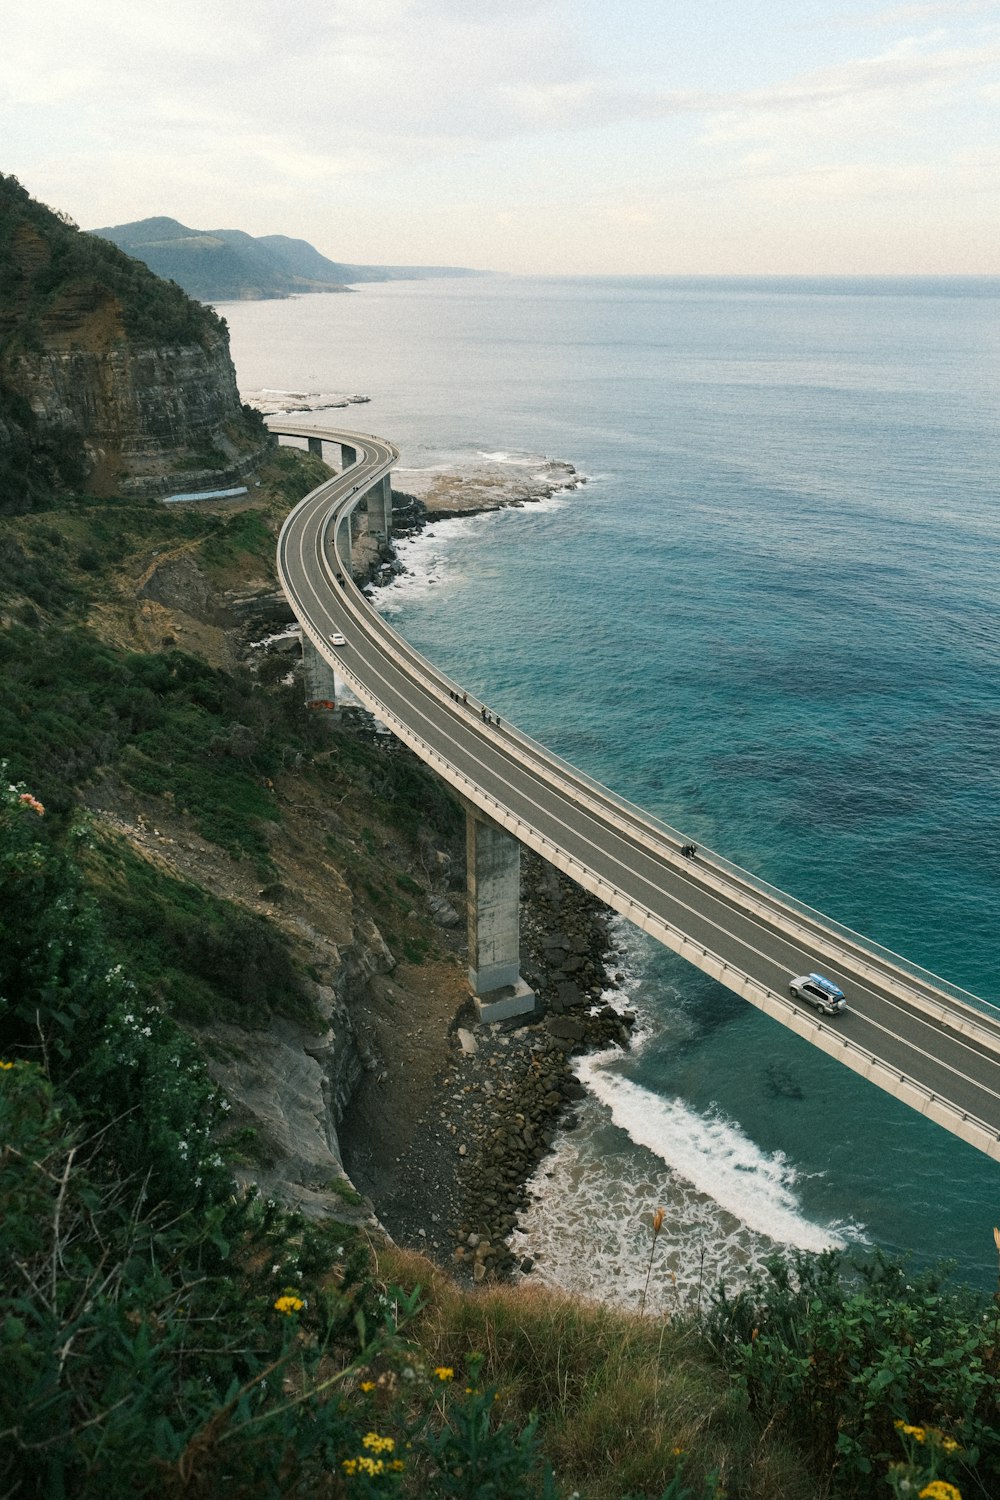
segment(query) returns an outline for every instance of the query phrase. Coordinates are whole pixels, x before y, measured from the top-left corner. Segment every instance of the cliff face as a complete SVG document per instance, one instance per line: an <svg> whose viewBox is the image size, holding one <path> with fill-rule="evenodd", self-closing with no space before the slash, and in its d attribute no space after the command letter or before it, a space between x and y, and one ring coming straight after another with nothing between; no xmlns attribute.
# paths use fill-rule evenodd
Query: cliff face
<svg viewBox="0 0 1000 1500"><path fill-rule="evenodd" d="M86 459L86 488L93 493L164 493L230 483L248 473L259 460L265 439L248 440L226 336L218 334L207 337L204 345L142 346L128 340L121 329L120 309L112 303L97 306L45 336L42 349L22 351L8 363L9 378L30 405L40 427L79 433Z"/></svg>
<svg viewBox="0 0 1000 1500"><path fill-rule="evenodd" d="M269 441L261 423L242 409L224 321L105 242L92 239L30 199L13 179L0 177L0 453L11 481L23 477L25 488L71 484L94 493L161 493L226 485L243 477L255 466ZM8 498L6 508L25 508Z"/></svg>

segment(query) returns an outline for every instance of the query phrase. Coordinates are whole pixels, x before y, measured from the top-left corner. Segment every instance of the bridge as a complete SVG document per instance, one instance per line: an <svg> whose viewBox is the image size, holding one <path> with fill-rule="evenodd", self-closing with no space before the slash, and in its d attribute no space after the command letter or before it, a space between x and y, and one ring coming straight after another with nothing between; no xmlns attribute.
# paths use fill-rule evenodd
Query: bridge
<svg viewBox="0 0 1000 1500"><path fill-rule="evenodd" d="M340 446L342 471L307 495L287 518L278 542L278 573L300 627L311 700L333 705L338 676L369 709L458 793L467 810L470 979L485 1017L500 1018L531 1010L535 999L519 976L518 895L520 846L533 850L620 914L773 1019L993 1159L1000 1160L1000 1011L827 918L708 850L685 854L689 840L549 752L423 658L373 609L351 575L352 516L366 498L369 528L389 537L391 527L391 471L399 452L378 437L278 419L270 424L274 434L306 439L315 452L325 443ZM819 968L846 991L849 1009L841 1016L823 1017L789 994L789 979Z"/></svg>

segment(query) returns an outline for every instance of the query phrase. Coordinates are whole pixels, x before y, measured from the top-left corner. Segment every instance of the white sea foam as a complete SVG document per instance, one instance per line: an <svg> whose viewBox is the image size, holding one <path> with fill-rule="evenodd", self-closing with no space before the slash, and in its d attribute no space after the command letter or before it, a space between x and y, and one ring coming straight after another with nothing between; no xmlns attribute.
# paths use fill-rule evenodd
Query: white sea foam
<svg viewBox="0 0 1000 1500"><path fill-rule="evenodd" d="M288 626L250 643L251 649L266 649L281 641L289 640L298 637L300 628L296 625Z"/></svg>
<svg viewBox="0 0 1000 1500"><path fill-rule="evenodd" d="M398 613L405 604L425 597L440 584L451 562L449 555L455 539L482 517L475 516L440 521L411 537L399 539L395 544L396 554L405 571L374 591L373 602L382 614L389 615Z"/></svg>
<svg viewBox="0 0 1000 1500"><path fill-rule="evenodd" d="M613 948L607 962L608 972L620 977L614 987L608 987L602 994L602 1000L621 1010L630 1009L637 1018L630 1038L630 1056L634 1059L640 1054L648 1042L667 1031L678 1046L698 1035L698 1022L684 1002L683 993L662 977L658 977L652 993L649 981L650 956L659 946L625 917L614 915L609 925Z"/></svg>
<svg viewBox="0 0 1000 1500"><path fill-rule="evenodd" d="M534 512L540 514L550 513L560 509L567 505L577 492L577 486L575 485L554 491L551 495L540 497L530 502L530 509Z"/></svg>
<svg viewBox="0 0 1000 1500"><path fill-rule="evenodd" d="M611 1053L582 1058L578 1069L580 1078L609 1110L613 1122L636 1144L644 1147L666 1166L756 1234L799 1249L816 1251L845 1243L838 1234L805 1218L795 1192L796 1170L782 1152L764 1153L732 1122L717 1113L701 1114L677 1098L664 1098L608 1069L607 1063L619 1054Z"/></svg>
<svg viewBox="0 0 1000 1500"><path fill-rule="evenodd" d="M532 1255L539 1279L581 1294L637 1308L643 1291L651 1244L651 1219L657 1207L665 1210L664 1224L656 1244L646 1306L649 1311L668 1311L704 1304L710 1290L722 1280L732 1289L747 1280L782 1243L815 1250L844 1243L837 1231L813 1225L795 1207L787 1164L765 1157L732 1126L716 1128L679 1104L668 1110L685 1161L704 1159L705 1173L737 1207L730 1211L669 1164L663 1152L638 1146L625 1129L609 1123L607 1105L592 1096L580 1104L578 1129L559 1137L555 1150L541 1165L528 1186L533 1201L521 1215L511 1246L519 1256ZM666 1103L640 1089L646 1111ZM726 1174L740 1178L740 1191L726 1194ZM722 1165L718 1169L708 1155L713 1149L722 1152ZM775 1211L757 1211L755 1197ZM756 1226L766 1221L769 1233Z"/></svg>
<svg viewBox="0 0 1000 1500"><path fill-rule="evenodd" d="M424 599L441 584L448 569L454 567L453 545L460 537L468 536L476 529L485 529L498 524L509 524L511 519L523 515L524 502L514 501L510 505L431 521L415 536L399 538L394 543L397 556L405 571L377 589L374 603L381 612L387 615L395 614L407 603ZM528 503L527 508L535 515L548 514L562 508L575 493L575 488L567 488ZM436 470L409 471L410 478L418 473L428 475ZM401 480L401 488L407 489L406 480ZM417 493L423 486L413 485ZM481 559L477 569L482 574Z"/></svg>

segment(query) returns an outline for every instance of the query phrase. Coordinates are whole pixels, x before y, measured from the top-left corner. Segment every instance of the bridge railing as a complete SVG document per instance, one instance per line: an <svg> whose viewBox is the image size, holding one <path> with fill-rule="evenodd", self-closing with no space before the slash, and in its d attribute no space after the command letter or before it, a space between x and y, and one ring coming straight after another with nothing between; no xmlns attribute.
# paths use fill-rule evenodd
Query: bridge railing
<svg viewBox="0 0 1000 1500"><path fill-rule="evenodd" d="M698 859L764 899L769 905L797 915L819 936L834 936L862 954L917 981L921 986L945 995L1000 1024L1000 1007L957 985L831 917L777 887L713 849L699 843ZM563 781L586 790L593 798L616 809L634 829L655 837L675 854L692 840L688 836L592 777L507 720L500 730L508 741L523 747L532 760L554 768ZM382 618L382 629L391 638L396 655L406 659L445 693L462 692L461 687L414 648ZM476 711L485 706L472 695L467 705Z"/></svg>
<svg viewBox="0 0 1000 1500"><path fill-rule="evenodd" d="M799 934L805 941L833 936L862 955L911 978L926 989L940 993L996 1023L1000 1023L1000 1008L809 906L713 850L698 845L699 862L751 892L772 907L797 916L812 931ZM597 781L509 722L504 723L501 732L511 748L519 747L524 759L552 769L569 787L577 786L596 802L612 810L635 831L651 842L661 843L673 857L691 840L677 829ZM377 616L384 645L441 693L443 699L462 694L461 687L402 638L383 617ZM359 624L371 632L371 617L377 614L357 589L340 591ZM344 508L352 508L352 494L332 507L325 526L336 550L336 523ZM319 500L323 491L336 488L336 481L329 481L306 499ZM473 696L465 701L474 711L487 707ZM324 548L323 563L329 567Z"/></svg>
<svg viewBox="0 0 1000 1500"><path fill-rule="evenodd" d="M906 974L929 988L938 990L1000 1022L1000 1006L959 986L822 912L770 883L708 846L697 844L698 859L725 873L732 879L765 898L768 902L794 912L819 932L832 933L860 951ZM668 843L683 846L692 842L688 836L582 771L517 727L509 725L509 737L520 741L538 758L543 758L556 767L564 778L575 781L617 808L635 825L653 831Z"/></svg>
<svg viewBox="0 0 1000 1500"><path fill-rule="evenodd" d="M688 937L682 930L636 902L634 898L561 851L547 836L507 808L444 757L373 693L345 663L342 672L359 696L386 725L449 782L522 841L568 873L599 897L646 931L653 932L671 948L712 975L748 1001L892 1095L899 1098L996 1159L1000 1158L1000 1135L992 1124L958 1105L914 1077L887 1066L884 1060L840 1031L792 1005L785 996L773 992L739 968Z"/></svg>

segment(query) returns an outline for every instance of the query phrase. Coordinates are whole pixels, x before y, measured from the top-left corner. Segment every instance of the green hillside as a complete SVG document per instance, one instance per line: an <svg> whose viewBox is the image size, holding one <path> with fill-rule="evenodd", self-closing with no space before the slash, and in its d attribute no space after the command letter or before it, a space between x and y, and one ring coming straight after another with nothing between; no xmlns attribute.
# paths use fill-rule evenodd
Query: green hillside
<svg viewBox="0 0 1000 1500"><path fill-rule="evenodd" d="M277 298L303 293L343 291L347 283L480 274L463 268L353 265L331 261L306 241L278 235L255 238L239 230L195 230L167 217L157 217L90 231L95 236L111 242L150 267L159 276L174 281L193 297L207 301Z"/></svg>

